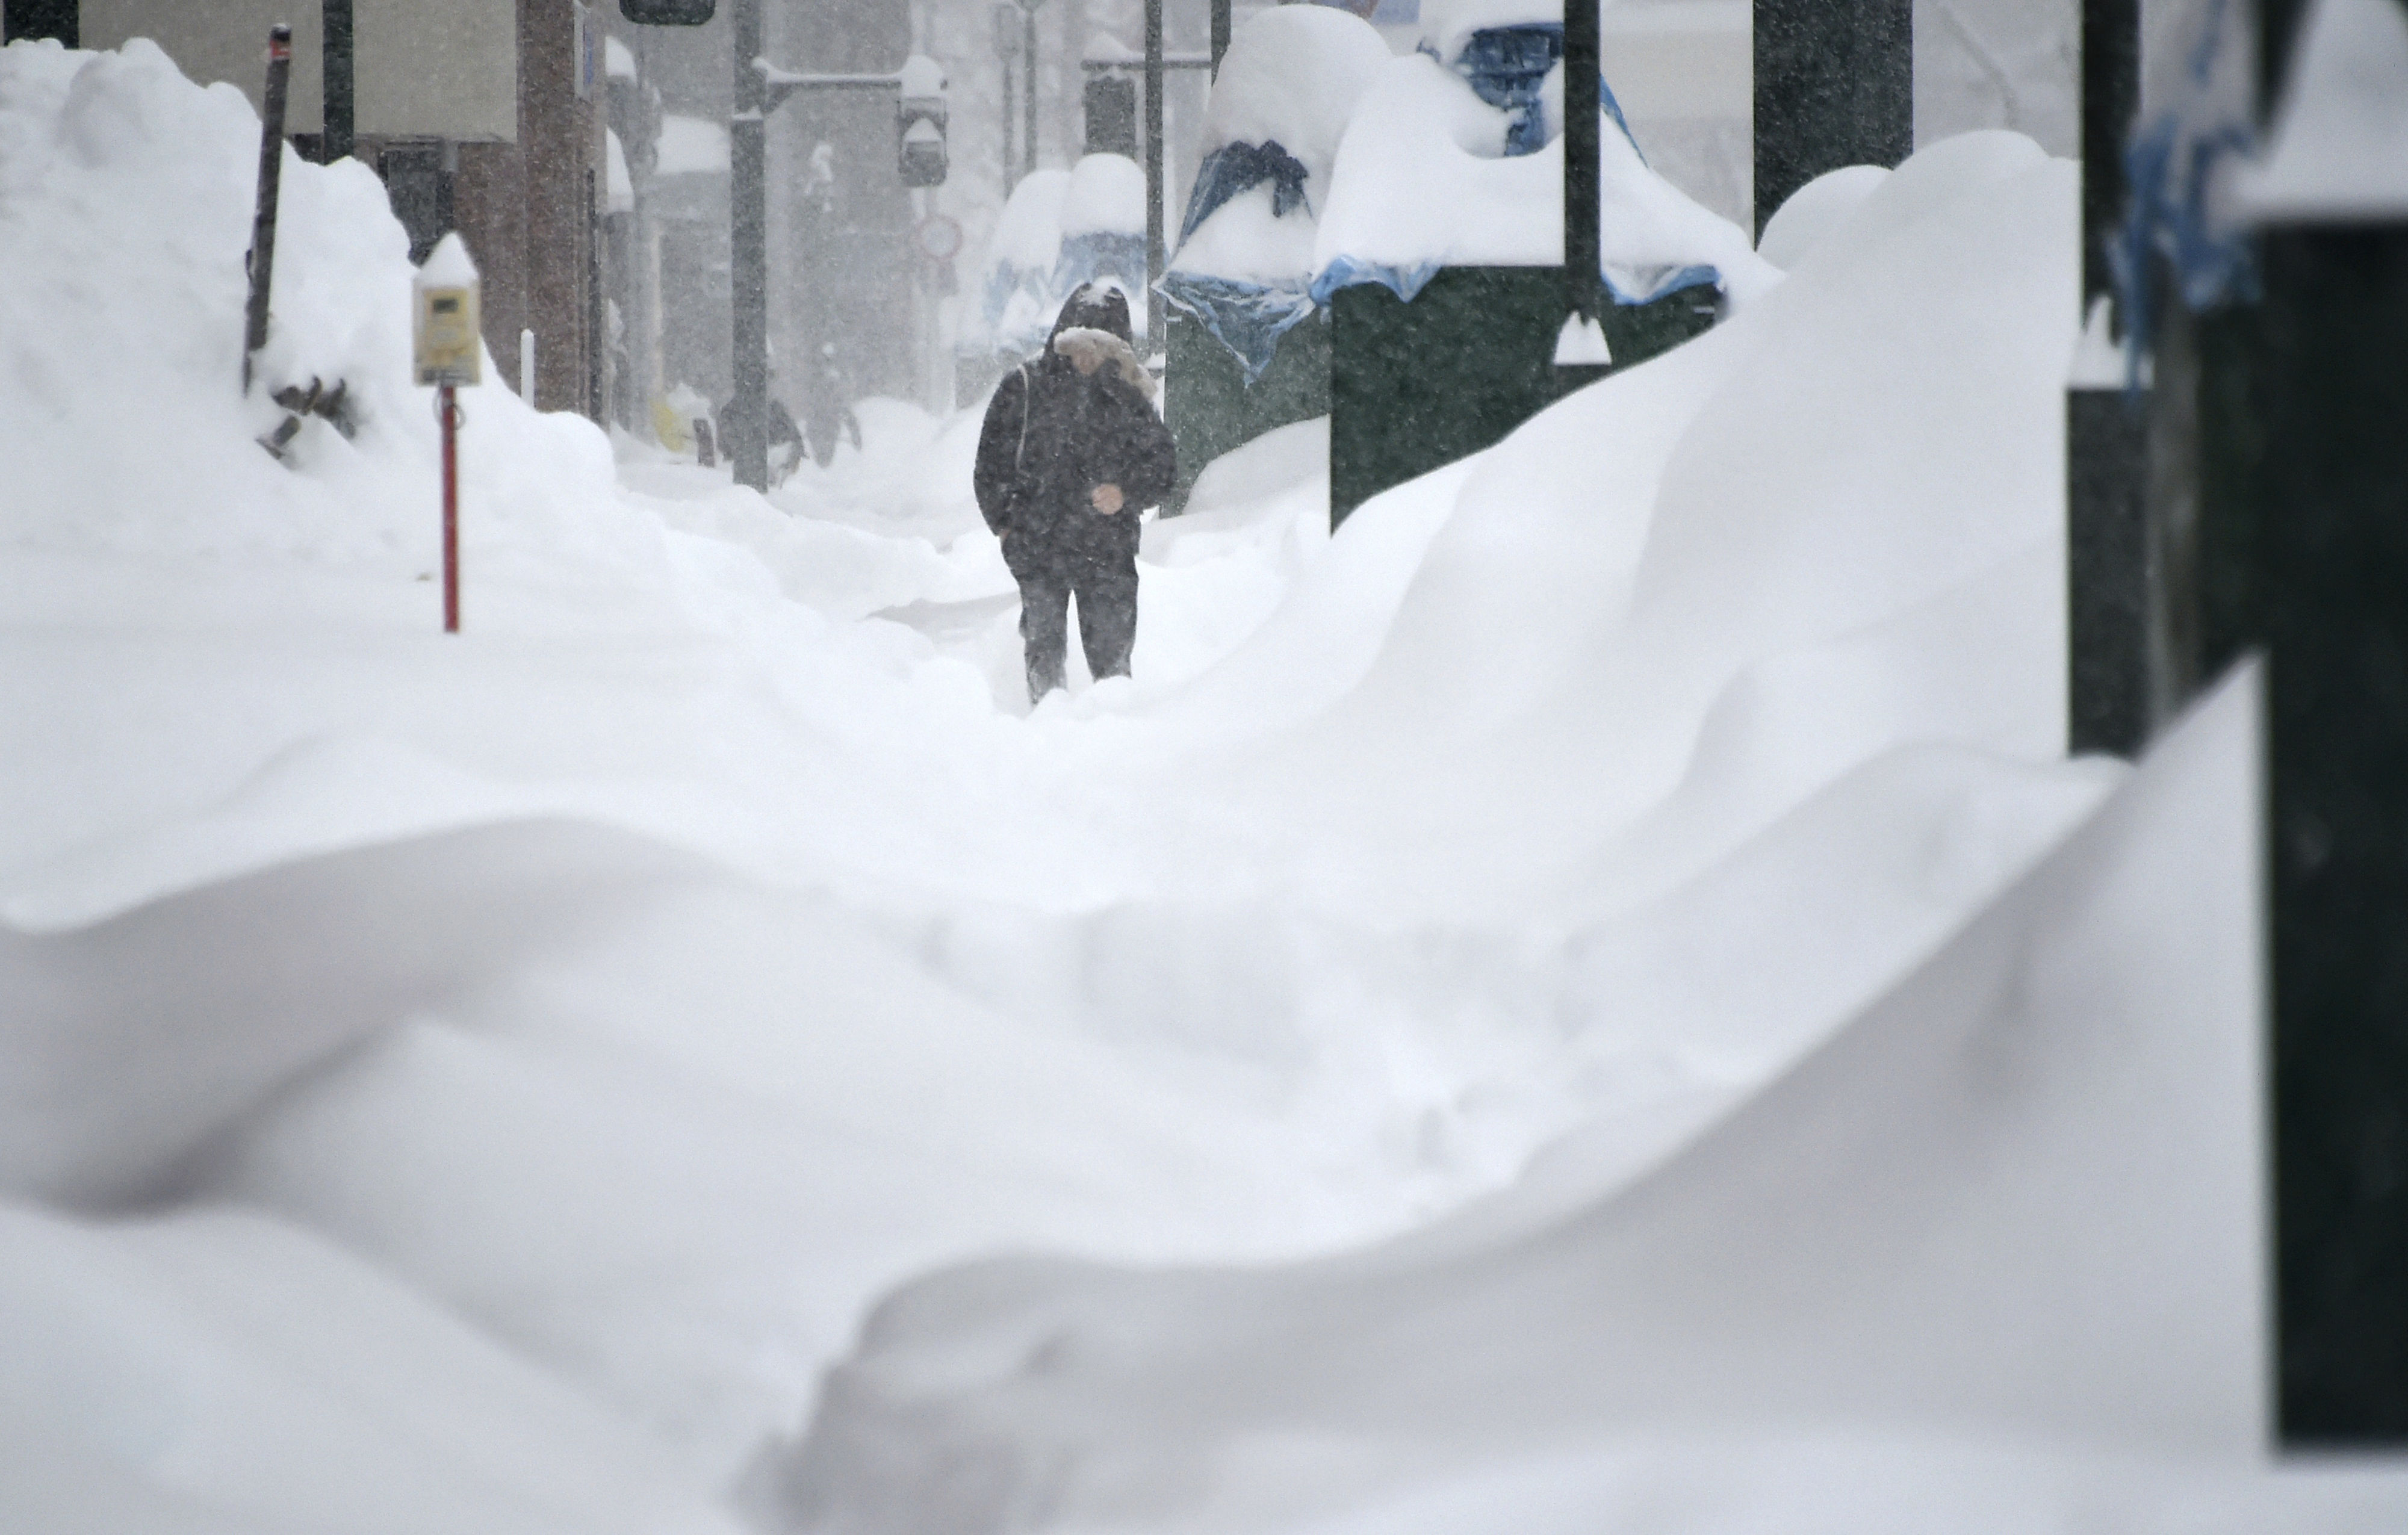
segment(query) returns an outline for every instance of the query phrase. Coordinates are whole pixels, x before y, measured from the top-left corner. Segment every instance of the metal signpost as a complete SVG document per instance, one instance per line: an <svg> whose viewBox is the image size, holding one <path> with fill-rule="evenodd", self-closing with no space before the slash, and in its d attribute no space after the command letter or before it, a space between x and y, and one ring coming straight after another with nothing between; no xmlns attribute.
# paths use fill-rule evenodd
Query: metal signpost
<svg viewBox="0 0 2408 1535"><path fill-rule="evenodd" d="M292 28L280 22L270 32L253 230L249 260L250 286L241 383L246 395L252 382L253 354L266 343L275 237L292 47Z"/></svg>
<svg viewBox="0 0 2408 1535"><path fill-rule="evenodd" d="M479 276L463 240L455 231L440 240L413 281L413 350L416 381L437 388L436 409L441 434L441 471L444 629L456 634L460 626L456 431L463 421L454 394L458 386L480 382L481 351Z"/></svg>

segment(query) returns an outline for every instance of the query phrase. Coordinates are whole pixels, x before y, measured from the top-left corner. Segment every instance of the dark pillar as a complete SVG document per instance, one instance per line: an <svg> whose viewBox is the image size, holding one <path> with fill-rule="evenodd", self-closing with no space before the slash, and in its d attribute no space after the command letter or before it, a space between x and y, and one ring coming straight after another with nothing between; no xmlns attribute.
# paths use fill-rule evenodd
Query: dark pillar
<svg viewBox="0 0 2408 1535"><path fill-rule="evenodd" d="M1913 152L1913 0L1754 0L1754 203L1757 233L1789 195L1824 172L1858 163L1894 165Z"/></svg>
<svg viewBox="0 0 2408 1535"><path fill-rule="evenodd" d="M734 109L731 123L731 187L732 396L719 423L721 439L738 482L764 491L767 484L766 410L767 381L764 81L752 63L761 53L761 0L735 0L733 10L734 57Z"/></svg>
<svg viewBox="0 0 2408 1535"><path fill-rule="evenodd" d="M330 164L352 154L354 144L355 61L353 35L354 0L323 0L322 16L322 94L323 105L321 163Z"/></svg>
<svg viewBox="0 0 2408 1535"><path fill-rule="evenodd" d="M2161 691L2151 682L2152 542L2145 509L2145 397L2115 379L2084 378L2069 388L2067 409L2069 751L2136 755L2153 729ZM2083 281L2081 320L2115 296L2109 246L2127 208L2122 151L2138 104L2140 0L2085 0L2083 15L2082 240Z"/></svg>
<svg viewBox="0 0 2408 1535"><path fill-rule="evenodd" d="M1564 250L1567 311L1593 321L1598 318L1600 268L1599 191L1600 45L1598 0L1573 0L1565 7L1564 42L1565 94L1565 154L1562 205L1565 222Z"/></svg>
<svg viewBox="0 0 2408 1535"><path fill-rule="evenodd" d="M1164 106L1164 51L1163 0L1144 0L1145 115L1145 168L1147 188L1146 348L1150 353L1165 347L1163 302L1158 287L1165 269Z"/></svg>
<svg viewBox="0 0 2408 1535"><path fill-rule="evenodd" d="M2288 1449L2397 1449L2408 1441L2408 223L2305 211L2258 232L2257 303L2195 321L2201 633L2210 664L2245 644L2268 654L2268 769L2277 1438ZM2269 0L2259 7L2265 80L2280 79L2302 7ZM2159 411L2179 378L2161 362Z"/></svg>
<svg viewBox="0 0 2408 1535"><path fill-rule="evenodd" d="M53 39L71 49L79 47L79 0L0 0L0 42L26 39Z"/></svg>
<svg viewBox="0 0 2408 1535"><path fill-rule="evenodd" d="M2281 1438L2292 1446L2408 1443L2408 225L2276 229L2263 239L2257 392L2267 411L2257 547L2257 604L2271 661L2270 755Z"/></svg>

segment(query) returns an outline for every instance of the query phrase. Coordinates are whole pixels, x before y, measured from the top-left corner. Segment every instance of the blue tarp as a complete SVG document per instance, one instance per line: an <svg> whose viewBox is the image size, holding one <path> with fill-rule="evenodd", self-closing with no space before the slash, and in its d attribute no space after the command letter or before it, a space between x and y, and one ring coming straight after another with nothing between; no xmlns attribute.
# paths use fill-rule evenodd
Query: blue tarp
<svg viewBox="0 0 2408 1535"><path fill-rule="evenodd" d="M2135 123L2125 155L2132 196L2127 221L2113 251L2127 337L2128 381L2137 388L2141 362L2153 345L2158 303L2152 257L2163 257L2178 298L2194 312L2256 297L2258 279L2245 230L2213 216L2209 194L2230 164L2251 158L2258 148L2253 104L2254 77L2246 49L2249 17L2236 0L2213 0L2186 40L2178 96Z"/></svg>
<svg viewBox="0 0 2408 1535"><path fill-rule="evenodd" d="M1207 218L1233 197L1266 180L1273 181L1273 216L1283 217L1305 205L1306 167L1274 139L1257 145L1235 141L1213 151L1199 166L1176 244L1182 247Z"/></svg>
<svg viewBox="0 0 2408 1535"><path fill-rule="evenodd" d="M1376 281L1409 304L1440 267L1436 262L1398 266L1340 255L1307 282L1264 284L1173 271L1158 286L1168 303L1192 315L1241 361L1250 385L1271 365L1280 337L1343 287ZM1532 153L1545 144L1540 89L1563 51L1559 23L1486 29L1474 34L1454 65L1483 101L1510 114L1506 154ZM1258 146L1235 142L1213 151L1199 168L1178 241L1182 247L1209 216L1239 194L1267 179L1274 181L1274 215L1283 216L1304 205L1305 167L1274 140ZM1720 273L1709 265L1640 270L1601 269L1604 286L1618 305L1640 306L1685 288L1720 285ZM1637 152L1638 148L1612 92L1600 76L1600 104Z"/></svg>
<svg viewBox="0 0 2408 1535"><path fill-rule="evenodd" d="M1193 316L1242 363L1247 385L1254 383L1272 364L1281 337L1313 314L1317 304L1300 280L1291 284L1266 284L1172 271L1158 286L1167 303Z"/></svg>
<svg viewBox="0 0 2408 1535"><path fill-rule="evenodd" d="M1337 290L1363 283L1376 283L1388 288L1401 299L1410 303L1441 266L1437 262L1398 266L1341 255L1333 259L1313 280L1309 290L1315 303L1326 305ZM1642 306L1677 291L1698 286L1719 286L1722 275L1713 265L1694 265L1674 267L1620 270L1602 265L1599 276L1615 304L1626 307Z"/></svg>

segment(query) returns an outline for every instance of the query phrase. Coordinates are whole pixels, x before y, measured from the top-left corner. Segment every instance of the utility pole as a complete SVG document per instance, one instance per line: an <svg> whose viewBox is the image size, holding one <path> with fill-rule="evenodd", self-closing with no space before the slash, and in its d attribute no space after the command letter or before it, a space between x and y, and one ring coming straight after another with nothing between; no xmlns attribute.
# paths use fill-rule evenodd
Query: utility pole
<svg viewBox="0 0 2408 1535"><path fill-rule="evenodd" d="M2084 0L2082 25L2082 309L2085 338L2067 394L2068 741L2070 752L2138 755L2163 708L2151 640L2155 586L2163 581L2146 513L2146 398L2106 343L2123 341L2109 248L2125 217L2128 194L2122 160L2139 93L2140 0Z"/></svg>

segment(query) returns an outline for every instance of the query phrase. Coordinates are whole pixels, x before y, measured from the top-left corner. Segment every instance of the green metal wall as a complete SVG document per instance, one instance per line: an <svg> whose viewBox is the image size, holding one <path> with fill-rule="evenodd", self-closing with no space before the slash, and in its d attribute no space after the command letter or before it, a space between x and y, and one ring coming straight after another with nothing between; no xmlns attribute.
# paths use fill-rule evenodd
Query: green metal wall
<svg viewBox="0 0 2408 1535"><path fill-rule="evenodd" d="M1556 369L1552 356L1567 311L1561 269L1554 266L1465 266L1441 269L1409 304L1376 283L1346 287L1333 294L1329 380L1331 422L1331 511L1333 526L1371 495L1491 445L1557 398L1600 375L1598 369ZM1615 368L1631 366L1702 332L1714 322L1707 290L1689 290L1638 307L1610 306L1604 324Z"/></svg>

